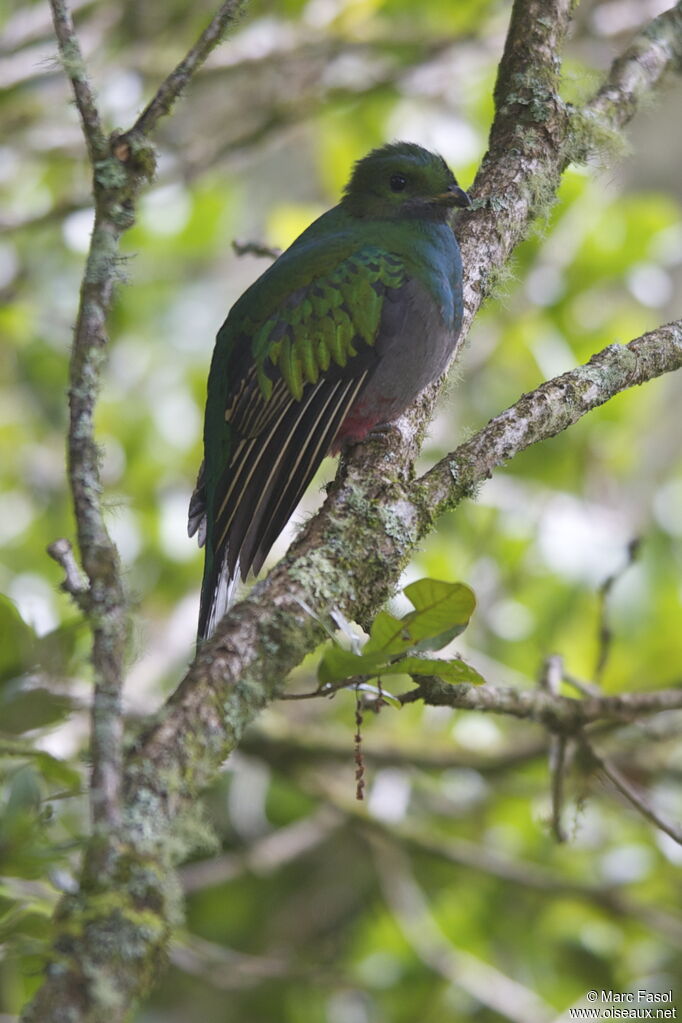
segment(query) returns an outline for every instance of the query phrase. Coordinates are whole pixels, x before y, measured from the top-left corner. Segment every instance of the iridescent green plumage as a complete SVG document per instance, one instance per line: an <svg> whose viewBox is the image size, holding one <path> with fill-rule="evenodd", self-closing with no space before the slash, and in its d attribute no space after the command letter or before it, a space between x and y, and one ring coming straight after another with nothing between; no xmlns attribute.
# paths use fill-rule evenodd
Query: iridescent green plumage
<svg viewBox="0 0 682 1023"><path fill-rule="evenodd" d="M408 142L378 149L357 164L341 203L320 218L238 299L218 335L209 381L204 438L205 458L190 509L190 530L207 542L199 633L210 634L228 602L232 580L260 567L327 451L364 436L372 426L394 419L427 383L443 370L458 333L461 314L461 271L457 246L446 220L452 207L469 203L442 159Z"/></svg>
<svg viewBox="0 0 682 1023"><path fill-rule="evenodd" d="M352 254L326 276L319 279L310 287L304 287L294 292L283 306L260 326L247 322L246 330L253 329L252 353L255 359L259 385L266 401L272 392L272 367L278 368L295 400L301 400L305 383L316 384L321 373L328 370L332 362L342 368L357 354L356 338L371 346L377 335L382 306L382 288L399 288L405 281L405 268L401 263L379 249L368 246Z"/></svg>

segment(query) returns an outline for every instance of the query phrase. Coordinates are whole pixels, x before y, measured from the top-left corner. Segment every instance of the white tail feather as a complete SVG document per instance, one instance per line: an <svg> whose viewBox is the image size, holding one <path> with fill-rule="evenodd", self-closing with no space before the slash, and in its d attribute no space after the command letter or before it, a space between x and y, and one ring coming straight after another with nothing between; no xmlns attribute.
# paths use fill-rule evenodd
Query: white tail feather
<svg viewBox="0 0 682 1023"><path fill-rule="evenodd" d="M214 632L218 624L234 602L240 575L240 565L238 560L235 568L234 575L230 578L227 567L227 552L225 552L218 581L212 597L204 638L209 638Z"/></svg>

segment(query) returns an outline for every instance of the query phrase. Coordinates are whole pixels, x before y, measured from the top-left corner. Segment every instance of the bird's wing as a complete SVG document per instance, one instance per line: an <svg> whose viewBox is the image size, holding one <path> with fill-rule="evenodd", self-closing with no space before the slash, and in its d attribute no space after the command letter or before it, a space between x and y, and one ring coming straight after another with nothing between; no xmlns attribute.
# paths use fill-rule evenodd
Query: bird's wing
<svg viewBox="0 0 682 1023"><path fill-rule="evenodd" d="M385 295L405 284L406 270L400 257L366 244L320 272L313 264L301 285L282 296L282 286L273 276L277 263L246 293L249 303L238 303L220 332L209 383L209 403L214 405L211 419L207 408L205 447L206 463L190 508L190 529L202 533L202 515L206 516L207 556L200 629L214 618L213 605L221 576L224 586L239 573L244 579L250 567L257 572L329 449L337 431L371 375L377 360L375 345L379 332Z"/></svg>

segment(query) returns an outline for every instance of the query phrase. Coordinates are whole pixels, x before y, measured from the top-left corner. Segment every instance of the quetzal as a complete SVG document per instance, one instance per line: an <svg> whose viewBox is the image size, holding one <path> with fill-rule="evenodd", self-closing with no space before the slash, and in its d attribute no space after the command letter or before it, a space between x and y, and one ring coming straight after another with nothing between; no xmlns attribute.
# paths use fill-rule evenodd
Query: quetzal
<svg viewBox="0 0 682 1023"><path fill-rule="evenodd" d="M274 541L286 524L325 455L364 438L375 427L397 419L422 389L443 372L459 334L462 312L462 278L460 252L449 222L453 208L471 205L443 158L409 142L396 142L374 150L356 163L340 203L317 219L236 301L218 334L209 376L204 435L205 455L189 510L189 530L206 547L198 636L209 636L229 605L234 581L259 571Z"/></svg>

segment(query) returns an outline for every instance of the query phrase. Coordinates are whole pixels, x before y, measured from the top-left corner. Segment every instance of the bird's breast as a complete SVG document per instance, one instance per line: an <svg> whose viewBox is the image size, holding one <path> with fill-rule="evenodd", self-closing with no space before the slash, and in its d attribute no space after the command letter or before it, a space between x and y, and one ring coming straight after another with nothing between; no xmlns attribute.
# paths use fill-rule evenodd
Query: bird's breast
<svg viewBox="0 0 682 1023"><path fill-rule="evenodd" d="M334 444L335 450L345 444L362 440L374 426L393 421L408 407L425 387L439 377L446 368L458 336L460 319L455 310L456 296L448 302L441 302L438 292L427 288L415 278L410 278L402 287L389 291L385 297L376 345L377 360L372 373L341 427Z"/></svg>

